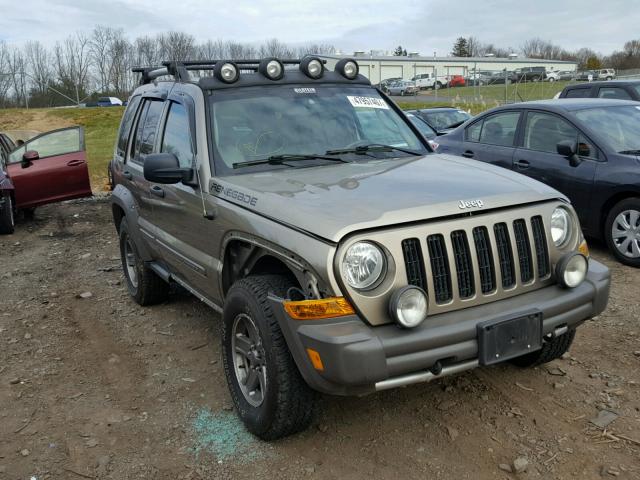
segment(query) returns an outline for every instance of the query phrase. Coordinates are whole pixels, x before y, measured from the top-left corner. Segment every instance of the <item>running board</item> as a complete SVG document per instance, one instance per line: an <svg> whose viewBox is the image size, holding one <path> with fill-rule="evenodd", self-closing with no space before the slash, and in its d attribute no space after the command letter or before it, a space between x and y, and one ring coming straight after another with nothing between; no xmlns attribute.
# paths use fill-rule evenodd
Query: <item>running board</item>
<svg viewBox="0 0 640 480"><path fill-rule="evenodd" d="M479 361L477 359L444 367L443 367L440 373L436 375L430 371L424 371L392 378L375 383L375 390L380 391L418 383L430 382L434 380L475 368L479 366Z"/></svg>

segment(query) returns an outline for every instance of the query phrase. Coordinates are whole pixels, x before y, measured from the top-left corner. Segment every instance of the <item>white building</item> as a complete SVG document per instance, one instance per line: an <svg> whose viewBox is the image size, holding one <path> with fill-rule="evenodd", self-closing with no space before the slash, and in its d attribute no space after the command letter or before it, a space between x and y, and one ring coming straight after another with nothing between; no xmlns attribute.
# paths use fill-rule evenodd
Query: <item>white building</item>
<svg viewBox="0 0 640 480"><path fill-rule="evenodd" d="M366 76L374 85L387 78L401 78L409 80L417 75L429 73L437 76L462 75L466 77L474 72L487 71L500 71L505 69L509 71L525 67L544 66L547 71L555 70L560 71L577 71L577 63L570 61L546 60L527 58L520 58L511 54L509 58L487 57L427 57L412 53L408 56L378 56L356 51L355 54L350 56L345 55L321 56L327 63L327 68L332 69L340 59L347 57L356 59L360 68L360 73Z"/></svg>

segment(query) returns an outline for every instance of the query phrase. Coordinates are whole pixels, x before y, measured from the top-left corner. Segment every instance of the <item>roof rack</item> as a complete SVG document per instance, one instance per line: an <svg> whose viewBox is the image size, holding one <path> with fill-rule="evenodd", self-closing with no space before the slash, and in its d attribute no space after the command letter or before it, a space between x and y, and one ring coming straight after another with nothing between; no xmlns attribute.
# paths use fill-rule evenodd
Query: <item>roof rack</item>
<svg viewBox="0 0 640 480"><path fill-rule="evenodd" d="M198 60L176 61L163 61L160 66L144 67L133 67L132 72L137 73L141 73L140 85L148 84L152 82L156 79L163 76L173 76L176 81L187 82L191 80L188 71L213 70L216 64L222 62L231 62L236 64L240 70L246 70L256 72L261 61L260 59L242 59L240 60ZM297 65L301 63L303 59L287 59L283 60L278 60L284 65ZM326 60L320 59L324 65Z"/></svg>

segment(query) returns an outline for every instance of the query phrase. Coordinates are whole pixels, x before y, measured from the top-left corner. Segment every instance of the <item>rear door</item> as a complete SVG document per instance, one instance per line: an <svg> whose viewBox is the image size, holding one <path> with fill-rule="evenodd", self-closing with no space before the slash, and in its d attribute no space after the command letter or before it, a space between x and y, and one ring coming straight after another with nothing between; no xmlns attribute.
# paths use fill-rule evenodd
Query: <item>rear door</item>
<svg viewBox="0 0 640 480"><path fill-rule="evenodd" d="M556 189L567 196L574 206L583 225L588 223L590 199L593 192L593 184L597 165L604 157L594 143L576 127L564 118L554 113L538 111L528 111L524 123L521 145L517 150L514 156L513 168L515 172L521 173L540 181ZM568 140L577 142L579 158L583 161L576 167L571 166L568 159L557 153L557 143Z"/></svg>
<svg viewBox="0 0 640 480"><path fill-rule="evenodd" d="M24 208L81 197L87 197L92 195L86 158L83 129L79 127L72 127L45 133L31 139L24 145L13 151L9 156L8 172L15 186L15 199L17 208ZM25 151L38 151L39 158L26 165L21 164Z"/></svg>
<svg viewBox="0 0 640 480"><path fill-rule="evenodd" d="M462 150L458 154L462 156L504 167L510 169L515 148L515 140L522 112L515 110L508 110L485 116L472 123L465 129Z"/></svg>

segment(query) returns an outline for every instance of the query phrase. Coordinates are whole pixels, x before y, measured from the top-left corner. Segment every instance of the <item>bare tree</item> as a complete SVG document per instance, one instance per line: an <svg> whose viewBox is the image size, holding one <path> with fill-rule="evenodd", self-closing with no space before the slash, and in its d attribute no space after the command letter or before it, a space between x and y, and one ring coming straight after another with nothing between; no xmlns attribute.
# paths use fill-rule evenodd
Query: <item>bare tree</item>
<svg viewBox="0 0 640 480"><path fill-rule="evenodd" d="M108 55L111 43L115 32L112 28L102 25L98 25L93 30L89 46L91 59L96 71L98 80L99 90L105 93L109 88L109 80L111 64L111 60Z"/></svg>
<svg viewBox="0 0 640 480"><path fill-rule="evenodd" d="M11 78L11 86L14 93L16 104L28 107L28 92L26 68L26 61L23 52L18 48L15 47L9 51L7 65L9 74Z"/></svg>
<svg viewBox="0 0 640 480"><path fill-rule="evenodd" d="M79 104L81 97L85 95L89 85L90 50L89 37L79 32L70 36L62 43L58 42L54 48L55 66L59 82L73 94Z"/></svg>
<svg viewBox="0 0 640 480"><path fill-rule="evenodd" d="M161 60L160 57L159 44L157 40L148 36L143 36L136 39L133 45L134 53L134 64L137 66L155 66L159 64Z"/></svg>
<svg viewBox="0 0 640 480"><path fill-rule="evenodd" d="M7 45L4 41L0 41L0 106L4 107L7 103L9 90L12 84L12 77L10 73L9 58L10 53Z"/></svg>
<svg viewBox="0 0 640 480"><path fill-rule="evenodd" d="M31 41L26 43L25 48L26 60L29 72L31 76L34 90L41 96L46 95L51 77L51 65L49 53L43 45L37 41Z"/></svg>
<svg viewBox="0 0 640 480"><path fill-rule="evenodd" d="M172 31L158 36L157 40L159 44L161 53L163 60L184 60L193 59L195 51L195 40L192 35L182 32Z"/></svg>

